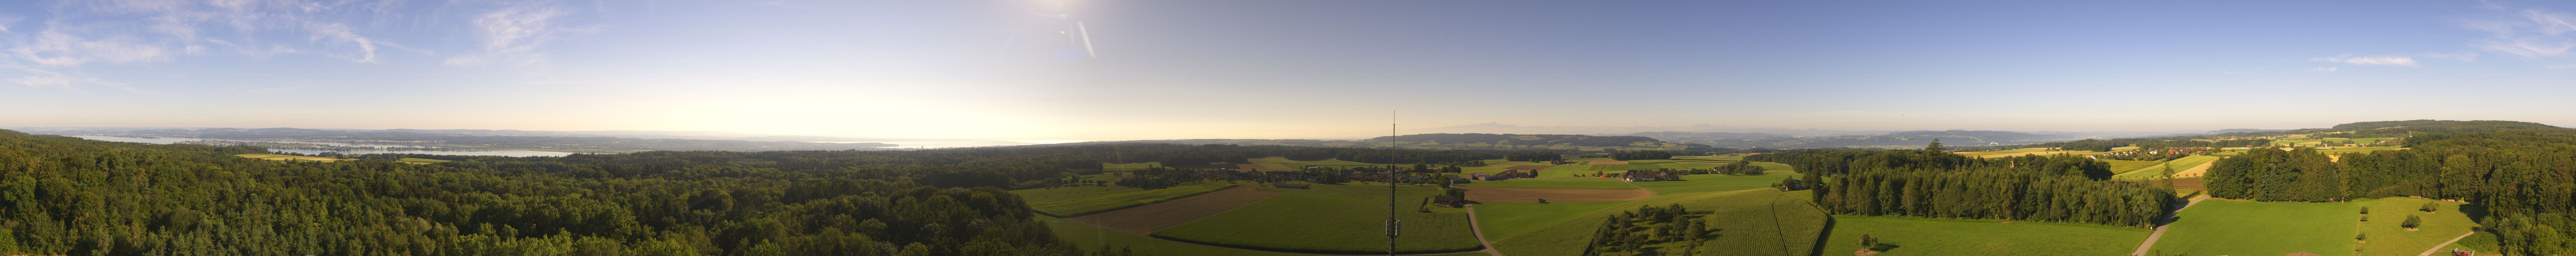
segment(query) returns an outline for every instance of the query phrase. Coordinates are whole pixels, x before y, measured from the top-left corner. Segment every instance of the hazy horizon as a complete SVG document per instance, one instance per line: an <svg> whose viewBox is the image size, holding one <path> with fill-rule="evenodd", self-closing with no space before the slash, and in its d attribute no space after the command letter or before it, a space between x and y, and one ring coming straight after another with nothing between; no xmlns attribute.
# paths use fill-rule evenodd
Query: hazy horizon
<svg viewBox="0 0 2576 256"><path fill-rule="evenodd" d="M1088 2L1084 1L262 1L20 1L0 3L0 104L0 126L113 126L581 131L724 131L787 135L901 138L1120 140L1218 138L1365 138L1385 135L1391 110L1406 130L1493 122L1525 126L1671 127L1698 124L1828 130L2177 131L2316 128L2351 122L2425 119L2522 121L2576 125L2575 102L2560 98L2576 92L2576 3L2491 1L2016 3L1669 2L1614 5L1533 1Z"/></svg>

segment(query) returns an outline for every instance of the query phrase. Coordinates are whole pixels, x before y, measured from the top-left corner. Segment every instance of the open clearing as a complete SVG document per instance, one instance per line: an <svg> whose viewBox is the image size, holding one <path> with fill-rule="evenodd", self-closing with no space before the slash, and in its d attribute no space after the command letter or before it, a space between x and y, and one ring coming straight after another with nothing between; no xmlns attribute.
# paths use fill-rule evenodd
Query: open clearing
<svg viewBox="0 0 2576 256"><path fill-rule="evenodd" d="M1137 234L1146 234L1162 229L1183 224L1191 221L1218 214L1281 194L1280 192L1252 190L1250 186L1238 186L1232 188L1164 202L1082 216L1068 219L1110 229Z"/></svg>
<svg viewBox="0 0 2576 256"><path fill-rule="evenodd" d="M2146 167L2162 164L2165 162L2161 161L2140 161L2124 160L2102 159L2098 160L2111 164L2109 170L2116 173L2140 169Z"/></svg>
<svg viewBox="0 0 2576 256"><path fill-rule="evenodd" d="M1458 186L1453 188L1467 191L1466 200L1481 202L1526 203L1536 203L1543 198L1547 202L1582 202L1627 201L1642 199L1654 196L1652 191L1637 189L1546 188L1488 187L1478 187Z"/></svg>
<svg viewBox="0 0 2576 256"><path fill-rule="evenodd" d="M2466 234L2479 225L2460 209L2464 203L2405 197L2391 197L2387 198L2358 200L2352 203L2372 208L2368 221L2363 222L2359 231L2368 235L2369 242L2360 244L2363 255L2412 255L2441 244L2462 234ZM2406 216L2419 216L2423 221L2418 231L2406 231L2400 225ZM2439 205L2435 212L2429 213L2418 210L2426 202L2433 202ZM2442 250L2466 248L2455 244ZM2347 217L2356 217L2360 214L2348 214Z"/></svg>
<svg viewBox="0 0 2576 256"><path fill-rule="evenodd" d="M1383 195L1354 195L1319 193L1286 193L1219 214L1151 233L1155 237L1231 247L1290 252L1363 254L1384 252L1386 247L1383 229L1387 197ZM1476 240L1464 209L1436 208L1432 214L1413 210L1420 204L1409 203L1396 214L1403 223L1404 235L1396 239L1398 253L1430 253L1472 251L1483 246Z"/></svg>
<svg viewBox="0 0 2576 256"><path fill-rule="evenodd" d="M2353 239L2356 230L2359 205L2348 203L2310 203L2254 202L2220 199L2210 199L2198 203L2177 214L2178 218L2152 248L2161 253L2187 253L2193 255L2281 255L2302 251L2323 255L2351 255L2358 244ZM2377 211L2392 209L2373 209Z"/></svg>
<svg viewBox="0 0 2576 256"><path fill-rule="evenodd" d="M1620 165L1629 164L1629 161L1620 161L1604 160L1599 161L1593 161L1585 162L1586 165Z"/></svg>
<svg viewBox="0 0 2576 256"><path fill-rule="evenodd" d="M1487 239L1498 240L1559 223L1578 216L1621 204L1623 202L1572 202L1526 203L1479 202L1473 206L1477 214L1478 224Z"/></svg>
<svg viewBox="0 0 2576 256"><path fill-rule="evenodd" d="M1145 189L1120 186L1071 186L1067 187L1014 190L1013 194L1019 195L1027 202L1032 204L1114 194L1142 191Z"/></svg>
<svg viewBox="0 0 2576 256"><path fill-rule="evenodd" d="M1770 185L1779 182L1783 179L1793 179L1801 177L1801 174L1784 171L1767 171L1765 175L1735 176L1716 174L1684 175L1682 181L1666 181L1632 182L1631 184L1648 189L1658 195L1668 195L1672 194L1757 189L1771 189Z"/></svg>
<svg viewBox="0 0 2576 256"><path fill-rule="evenodd" d="M2166 166L2172 166L2176 172L2176 177L2185 177L2180 174L2190 169L2195 168L2219 158L2218 156L2204 156L2194 155L2180 158L2173 160L2124 171L2114 176L2115 179L2154 179L2161 175L2162 168ZM2119 169L2112 169L2116 171L2123 171Z"/></svg>
<svg viewBox="0 0 2576 256"><path fill-rule="evenodd" d="M1063 217L1078 216L1173 200L1211 192L1235 186L1237 184L1212 182L1178 186L1161 189L1132 191L1111 194L1061 198L1049 201L1030 201L1031 208L1048 215ZM1052 189L1040 189L1034 193L1044 193L1052 191Z"/></svg>
<svg viewBox="0 0 2576 256"><path fill-rule="evenodd" d="M1146 163L1129 163L1125 164L1105 163L1102 164L1103 170L1107 172L1129 172L1151 168L1160 166L1159 162L1148 162Z"/></svg>
<svg viewBox="0 0 2576 256"><path fill-rule="evenodd" d="M269 160L292 161L311 161L332 162L349 160L351 159L343 159L324 157L300 156L273 154L238 154L237 156L247 158Z"/></svg>
<svg viewBox="0 0 2576 256"><path fill-rule="evenodd" d="M1859 236L1866 234L1884 243L1894 243L1894 247L1877 255L1897 256L1902 255L2124 255L2134 250L2152 230L2146 229L2080 224L2019 222L2007 224L2002 220L1959 220L1893 217L1835 216L1831 234L1824 250L1829 255L1840 253L1847 254L1859 249Z"/></svg>
<svg viewBox="0 0 2576 256"><path fill-rule="evenodd" d="M1482 181L1456 185L1458 186L1481 187L1544 188L1579 188L1602 189L1636 189L1637 187L1631 186L1626 183L1614 178L1521 178L1496 181Z"/></svg>
<svg viewBox="0 0 2576 256"><path fill-rule="evenodd" d="M1657 197L1627 202L1581 215L1541 228L1504 238L1495 242L1496 249L1505 255L1579 255L1597 226L1610 215L1644 206L1664 206L1678 203L1697 214L1693 218L1710 220L1708 228L1716 234L1690 255L1809 255L1828 218L1824 212L1808 203L1809 191L1745 190L1730 192L1690 194ZM1681 255L1679 243L1664 243L1645 246L1661 255ZM1628 253L1615 252L1609 255L1624 255Z"/></svg>

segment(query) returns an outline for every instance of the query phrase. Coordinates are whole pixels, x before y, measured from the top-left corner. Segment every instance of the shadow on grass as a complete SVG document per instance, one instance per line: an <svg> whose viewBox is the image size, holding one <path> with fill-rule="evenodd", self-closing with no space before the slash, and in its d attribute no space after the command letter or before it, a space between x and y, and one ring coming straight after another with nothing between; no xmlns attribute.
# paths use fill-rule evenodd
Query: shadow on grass
<svg viewBox="0 0 2576 256"><path fill-rule="evenodd" d="M1836 223L1835 217L1829 215L1826 219L1826 222L1821 229L1820 233L1814 242L1808 255L1813 256L1822 256L1824 251L1825 246L1830 237Z"/></svg>
<svg viewBox="0 0 2576 256"><path fill-rule="evenodd" d="M2483 222L2490 213L2488 207L2478 204L2463 204L2458 206L2458 210L2468 217L2472 221L2485 226Z"/></svg>

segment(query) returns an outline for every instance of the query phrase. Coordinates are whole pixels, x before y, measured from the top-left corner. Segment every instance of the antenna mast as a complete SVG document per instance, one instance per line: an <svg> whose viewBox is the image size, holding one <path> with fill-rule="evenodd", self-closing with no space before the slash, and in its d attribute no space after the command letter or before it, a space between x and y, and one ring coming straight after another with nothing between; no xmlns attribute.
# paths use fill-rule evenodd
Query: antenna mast
<svg viewBox="0 0 2576 256"><path fill-rule="evenodd" d="M1389 204L1387 219L1387 255L1392 256L1396 255L1396 238L1400 235L1401 223L1396 219L1397 203L1397 188L1396 183L1398 179L1395 165L1388 166ZM1398 148L1397 141L1396 111L1390 110L1390 123L1389 150L1394 150Z"/></svg>

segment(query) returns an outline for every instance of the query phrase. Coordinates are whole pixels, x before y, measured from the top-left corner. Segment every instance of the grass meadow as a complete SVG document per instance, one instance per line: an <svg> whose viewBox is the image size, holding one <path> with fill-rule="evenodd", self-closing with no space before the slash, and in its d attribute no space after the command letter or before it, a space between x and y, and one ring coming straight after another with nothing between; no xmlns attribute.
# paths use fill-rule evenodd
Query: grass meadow
<svg viewBox="0 0 2576 256"><path fill-rule="evenodd" d="M1041 194L1039 196L1060 199L1049 201L1030 201L1031 208L1043 213L1054 216L1076 216L1121 209L1166 201L1214 191L1238 185L1233 183L1220 183L1213 182L1178 186L1163 189L1132 191L1112 194L1105 194L1082 196L1060 195L1044 195L1048 194L1078 194L1085 193L1078 189L1065 192L1056 192L1052 189L1042 189L1024 194L1017 191L1013 191L1026 197L1032 194Z"/></svg>
<svg viewBox="0 0 2576 256"><path fill-rule="evenodd" d="M1497 181L1483 181L1457 185L1464 186L1531 188L1584 188L1607 189L1635 189L1639 188L1613 178L1522 178Z"/></svg>
<svg viewBox="0 0 2576 256"><path fill-rule="evenodd" d="M2193 255L2280 255L2302 251L2323 255L2352 255L2358 244L2353 238L2358 225L2358 203L2312 203L2256 202L2216 199L2210 199L2189 207L2178 214L2179 219L2168 226L2168 230L2152 249L2162 253L2185 253ZM2376 212L2389 209L2373 209ZM2373 219L2375 221L2398 221Z"/></svg>
<svg viewBox="0 0 2576 256"><path fill-rule="evenodd" d="M2149 165L2131 170L2127 170L2114 176L2115 179L2154 179L2161 175L2162 167L2167 166L2172 166L2174 171L2178 173L2211 161L2222 158L2218 156L2205 156L2193 155L2153 165Z"/></svg>
<svg viewBox="0 0 2576 256"><path fill-rule="evenodd" d="M1626 202L1553 202L1551 203L1480 203L1472 206L1478 214L1477 219L1487 239L1497 240L1546 227L1579 216Z"/></svg>
<svg viewBox="0 0 2576 256"><path fill-rule="evenodd" d="M1223 213L1154 232L1156 237L1232 247L1291 252L1359 254L1384 252L1386 239L1383 235L1385 196L1318 193L1286 193ZM1398 238L1397 249L1400 253L1429 253L1471 251L1482 247L1469 225L1467 213L1455 211L1424 213L1415 211L1409 206L1397 213L1399 219L1404 221L1403 236Z"/></svg>
<svg viewBox="0 0 2576 256"><path fill-rule="evenodd" d="M2404 197L2360 200L2352 203L2371 208L2368 221L2361 223L2360 232L2368 235L2368 242L2360 244L2363 255L2412 255L2434 247L2462 234L2466 234L2479 225L2460 209L2463 203ZM2400 226L2405 216L2419 216L2423 221L2417 231L2406 231ZM2418 210L2427 202L2437 203L2436 211L2429 213ZM2347 212L2347 217L2357 218L2360 214ZM2465 248L2460 245L2443 249Z"/></svg>
<svg viewBox="0 0 2576 256"><path fill-rule="evenodd" d="M2165 163L2162 161L2140 161L2124 160L2102 159L2099 160L2110 164L2109 170L2115 172L2121 172L2140 169L2141 168Z"/></svg>
<svg viewBox="0 0 2576 256"><path fill-rule="evenodd" d="M1662 196L1627 202L1585 214L1538 229L1499 239L1495 246L1504 255L1578 255L1601 220L1620 212L1644 206L1663 206L1678 203L1693 211L1698 219L1713 220L1708 227L1716 232L1716 237L1705 241L1693 255L1808 255L1829 216L1807 202L1808 191L1744 190L1742 191ZM1680 255L1680 243L1666 243L1647 246L1652 250L1670 255ZM1615 252L1611 255L1626 255Z"/></svg>
<svg viewBox="0 0 2576 256"><path fill-rule="evenodd" d="M1792 179L1799 178L1801 174L1783 171L1768 171L1765 175L1733 176L1717 174L1684 175L1682 181L1666 181L1634 182L1630 184L1649 189L1659 195L1705 192L1728 191L1751 189L1770 189L1770 184L1777 183L1784 179Z"/></svg>
<svg viewBox="0 0 2576 256"><path fill-rule="evenodd" d="M1882 242L1895 245L1877 255L1895 256L1908 255L2125 255L2133 251L2152 230L2148 229L2081 224L2021 222L2006 224L2001 220L1960 220L1892 217L1834 216L1832 231L1823 251L1828 255L1849 254L1859 249L1859 236L1866 234Z"/></svg>

